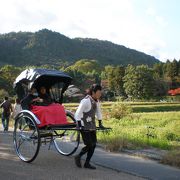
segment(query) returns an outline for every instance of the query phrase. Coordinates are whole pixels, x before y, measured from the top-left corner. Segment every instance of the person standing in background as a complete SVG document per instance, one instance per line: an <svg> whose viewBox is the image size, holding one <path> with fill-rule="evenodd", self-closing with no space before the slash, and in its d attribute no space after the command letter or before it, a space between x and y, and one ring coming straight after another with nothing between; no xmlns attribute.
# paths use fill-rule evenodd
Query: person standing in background
<svg viewBox="0 0 180 180"><path fill-rule="evenodd" d="M7 99L9 99L7 96L5 97L3 102L0 106L3 110L2 113L2 123L4 130L4 131L8 131L9 125L9 121L11 113L12 111L13 113L13 109L10 101Z"/></svg>

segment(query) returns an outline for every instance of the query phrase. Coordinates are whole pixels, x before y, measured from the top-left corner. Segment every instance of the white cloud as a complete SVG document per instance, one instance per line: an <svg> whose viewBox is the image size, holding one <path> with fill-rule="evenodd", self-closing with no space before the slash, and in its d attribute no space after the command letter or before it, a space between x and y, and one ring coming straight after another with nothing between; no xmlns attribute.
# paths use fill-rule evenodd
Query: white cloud
<svg viewBox="0 0 180 180"><path fill-rule="evenodd" d="M165 28L166 26L167 28L168 23L164 18L160 16L156 16L156 22L161 26Z"/></svg>
<svg viewBox="0 0 180 180"><path fill-rule="evenodd" d="M154 8L150 7L149 8L148 7L146 11L147 15L154 16L156 15L156 12Z"/></svg>
<svg viewBox="0 0 180 180"><path fill-rule="evenodd" d="M150 7L152 8L148 8L146 11L146 14L152 17L157 24L161 26L165 27L169 24L168 23L163 16L159 15L154 8Z"/></svg>
<svg viewBox="0 0 180 180"><path fill-rule="evenodd" d="M37 31L44 28L47 28L61 33L72 38L77 37L82 37L97 38L103 40L107 40L144 52L157 57L162 57L165 55L161 55L161 50L166 47L166 43L164 39L158 35L157 30L158 27L165 28L168 24L164 17L157 13L155 9L151 7L146 10L145 15L152 18L152 21L145 21L142 16L140 18L132 0L58 0L7 0L2 2L1 1L0 12L0 33L5 33L13 31Z"/></svg>

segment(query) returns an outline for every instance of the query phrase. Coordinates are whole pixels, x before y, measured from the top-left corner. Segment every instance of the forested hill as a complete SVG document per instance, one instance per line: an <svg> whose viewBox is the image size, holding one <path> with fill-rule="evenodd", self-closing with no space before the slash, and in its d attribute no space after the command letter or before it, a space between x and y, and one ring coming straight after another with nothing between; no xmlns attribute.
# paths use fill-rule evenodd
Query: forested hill
<svg viewBox="0 0 180 180"><path fill-rule="evenodd" d="M93 59L98 61L102 65L121 65L119 64L125 65L130 64L135 65L146 64L151 66L155 63L160 62L156 58L141 52L118 45L108 41L103 41L96 39L87 39L79 38L71 39L59 33L55 32L45 29L39 31L34 33L28 32L20 32L16 33L0 34L0 65L10 64L15 66L38 65L46 64L55 65L60 65L64 63L71 64L71 63L81 59Z"/></svg>

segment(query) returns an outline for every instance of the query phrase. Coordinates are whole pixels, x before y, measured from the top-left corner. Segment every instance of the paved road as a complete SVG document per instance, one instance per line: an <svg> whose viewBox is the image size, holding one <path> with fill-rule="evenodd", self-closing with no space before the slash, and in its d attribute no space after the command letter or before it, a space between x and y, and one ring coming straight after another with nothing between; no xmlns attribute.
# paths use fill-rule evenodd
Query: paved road
<svg viewBox="0 0 180 180"><path fill-rule="evenodd" d="M100 148L96 148L95 153L92 159L93 163L100 166L95 171L84 169L85 168L80 169L74 166L73 157L66 157L58 154L56 151L52 150L48 151L46 146L41 147L41 148L37 158L32 164L28 164L20 161L15 154L12 145L12 133L5 134L2 132L0 132L0 180L2 176L11 178L14 180L13 176L18 176L19 178L28 179L31 177L31 179L67 179L65 180L71 179L75 180L88 179L99 179L97 180L106 179L116 180L123 179L138 179L169 180L175 180L180 179L180 169L160 164L158 162L146 159L130 156L125 154L117 153L113 153L107 152ZM9 171L5 171L6 168ZM26 177L28 173L28 178Z"/></svg>
<svg viewBox="0 0 180 180"><path fill-rule="evenodd" d="M176 168L166 165L161 164L156 161L145 159L138 157L134 157L129 155L118 153L117 154L113 153L106 152L102 149L98 148L100 149L96 149L96 152L92 160L97 164L103 165L104 167L108 167L118 171L125 172L146 178L156 180L180 180L180 169Z"/></svg>
<svg viewBox="0 0 180 180"><path fill-rule="evenodd" d="M137 176L103 167L97 165L97 170L92 170L81 168L77 168L74 164L74 160L72 156L68 157L60 155L55 151L51 150L49 151L46 146L42 146L36 160L29 164L19 160L15 153L13 148L12 137L12 133L5 133L0 130L0 180L20 180L18 179L27 180L130 180L128 179L135 180L140 180L144 179Z"/></svg>

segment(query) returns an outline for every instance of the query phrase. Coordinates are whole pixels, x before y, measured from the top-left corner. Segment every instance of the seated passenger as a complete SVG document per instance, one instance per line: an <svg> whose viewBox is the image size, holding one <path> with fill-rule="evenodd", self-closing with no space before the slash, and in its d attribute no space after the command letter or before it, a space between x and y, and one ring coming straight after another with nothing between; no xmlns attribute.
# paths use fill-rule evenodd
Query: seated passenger
<svg viewBox="0 0 180 180"><path fill-rule="evenodd" d="M43 106L50 105L52 102L52 100L50 96L46 91L46 89L43 85L41 88L40 86L39 92L39 96L42 100L41 104L40 102L39 105Z"/></svg>
<svg viewBox="0 0 180 180"><path fill-rule="evenodd" d="M38 98L38 94L35 88L33 86L29 91L27 95L27 96L24 97L21 101L21 105L23 110L29 110L31 109L31 105L35 104L39 102L42 102L42 100L39 96Z"/></svg>
<svg viewBox="0 0 180 180"><path fill-rule="evenodd" d="M45 87L41 87L39 90L39 97L35 88L31 88L27 96L21 101L22 108L24 111L24 109L32 111L38 118L40 120L41 124L37 126L42 127L48 125L67 124L66 114L65 111L64 107L60 104L56 103L52 103L52 101L49 94L46 93L46 91Z"/></svg>
<svg viewBox="0 0 180 180"><path fill-rule="evenodd" d="M31 105L31 110L38 118L41 122L41 124L37 126L42 127L48 125L52 125L67 124L66 113L64 108L61 104L55 103L54 104L50 96L46 91L46 89L43 85L39 90L39 97L41 101Z"/></svg>

